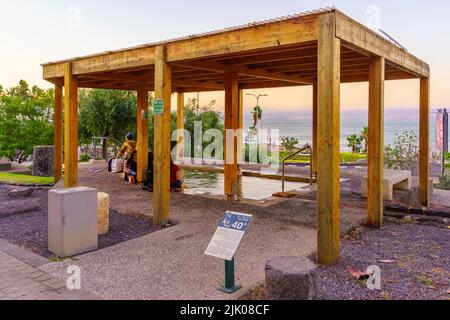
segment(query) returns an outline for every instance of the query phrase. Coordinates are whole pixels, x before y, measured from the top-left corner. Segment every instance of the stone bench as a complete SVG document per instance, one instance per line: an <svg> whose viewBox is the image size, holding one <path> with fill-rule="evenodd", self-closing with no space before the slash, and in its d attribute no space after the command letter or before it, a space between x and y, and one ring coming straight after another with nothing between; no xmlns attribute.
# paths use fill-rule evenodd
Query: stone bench
<svg viewBox="0 0 450 320"><path fill-rule="evenodd" d="M267 262L266 267L266 300L283 300L287 301L298 300L312 300L315 296L317 285L316 281L317 266L305 257L277 257Z"/></svg>
<svg viewBox="0 0 450 320"><path fill-rule="evenodd" d="M394 199L394 189L402 190L406 190L408 191L412 190L412 174L410 171L398 170L389 170L385 169L384 172L383 186L384 194L384 200L391 201ZM361 192L363 197L366 198L368 197L368 176L366 175L362 178L361 187Z"/></svg>

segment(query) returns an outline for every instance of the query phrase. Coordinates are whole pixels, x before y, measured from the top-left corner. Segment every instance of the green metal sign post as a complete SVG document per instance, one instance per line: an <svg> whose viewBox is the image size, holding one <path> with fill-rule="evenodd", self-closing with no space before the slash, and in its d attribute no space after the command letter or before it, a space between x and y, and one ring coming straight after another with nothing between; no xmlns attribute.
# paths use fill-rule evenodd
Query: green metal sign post
<svg viewBox="0 0 450 320"><path fill-rule="evenodd" d="M162 99L154 99L153 104L153 115L163 115L164 111L164 100Z"/></svg>
<svg viewBox="0 0 450 320"><path fill-rule="evenodd" d="M252 219L252 215L242 213L227 211L220 222L216 232L204 254L225 260L225 286L218 288L221 291L228 294L232 294L243 287L235 284L235 255L241 241L249 226Z"/></svg>
<svg viewBox="0 0 450 320"><path fill-rule="evenodd" d="M234 256L231 261L225 260L225 286L218 289L221 291L226 293L231 294L237 291L243 287L235 284L235 261Z"/></svg>

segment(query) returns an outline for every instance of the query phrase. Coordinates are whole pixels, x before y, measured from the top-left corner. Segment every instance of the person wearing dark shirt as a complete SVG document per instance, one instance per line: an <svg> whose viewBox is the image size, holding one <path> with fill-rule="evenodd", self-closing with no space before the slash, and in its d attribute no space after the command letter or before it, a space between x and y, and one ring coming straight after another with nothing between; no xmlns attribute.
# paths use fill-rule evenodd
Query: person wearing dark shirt
<svg viewBox="0 0 450 320"><path fill-rule="evenodd" d="M177 192L180 192L182 189L183 182L181 180L181 169L178 165L174 164L172 160L171 161L171 170L170 168L171 174L170 181L171 189Z"/></svg>
<svg viewBox="0 0 450 320"><path fill-rule="evenodd" d="M130 185L138 183L137 182L137 151L133 152L130 158L127 162L125 175L125 179Z"/></svg>
<svg viewBox="0 0 450 320"><path fill-rule="evenodd" d="M146 182L142 185L142 189L148 191L153 192L153 188L154 162L154 156L153 152L149 152L148 155L148 163L147 174L147 178Z"/></svg>

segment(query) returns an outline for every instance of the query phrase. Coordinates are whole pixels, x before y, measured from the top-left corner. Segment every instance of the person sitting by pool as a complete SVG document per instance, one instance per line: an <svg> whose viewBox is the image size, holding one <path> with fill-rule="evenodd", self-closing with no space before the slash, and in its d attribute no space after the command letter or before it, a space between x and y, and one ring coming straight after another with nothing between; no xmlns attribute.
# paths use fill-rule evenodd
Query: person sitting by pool
<svg viewBox="0 0 450 320"><path fill-rule="evenodd" d="M148 155L148 161L147 174L147 178L146 182L143 183L142 188L144 190L148 191L153 192L153 181L154 169L153 171L154 165L154 156L153 152L149 152Z"/></svg>
<svg viewBox="0 0 450 320"><path fill-rule="evenodd" d="M126 140L125 142L120 149L116 157L116 159L118 159L123 156L125 161L130 159L132 154L136 151L136 142L134 141L134 137L133 133L128 133L126 136Z"/></svg>
<svg viewBox="0 0 450 320"><path fill-rule="evenodd" d="M180 192L182 191L183 183L181 179L181 167L173 163L172 159L171 162L171 167L170 171L171 173L170 182L171 190L176 192Z"/></svg>
<svg viewBox="0 0 450 320"><path fill-rule="evenodd" d="M135 184L137 184L137 153L135 150L126 164L125 179L130 185Z"/></svg>

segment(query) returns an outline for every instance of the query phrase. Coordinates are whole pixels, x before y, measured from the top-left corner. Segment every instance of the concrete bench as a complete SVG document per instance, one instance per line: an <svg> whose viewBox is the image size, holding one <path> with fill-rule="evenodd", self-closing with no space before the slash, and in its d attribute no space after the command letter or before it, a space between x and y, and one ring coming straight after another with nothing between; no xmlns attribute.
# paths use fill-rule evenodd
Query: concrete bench
<svg viewBox="0 0 450 320"><path fill-rule="evenodd" d="M384 192L384 200L391 201L394 199L394 189L401 190L405 190L410 191L412 188L412 174L410 171L398 170L389 170L385 169L384 172L383 186ZM366 175L362 178L361 187L361 192L363 197L366 198L368 197L368 176Z"/></svg>

